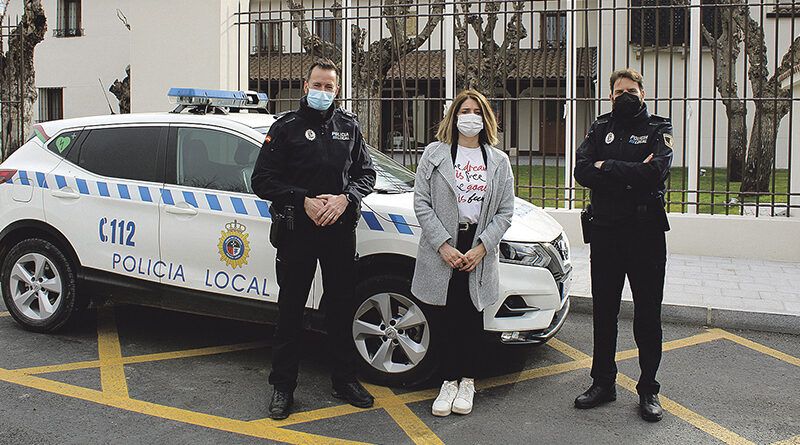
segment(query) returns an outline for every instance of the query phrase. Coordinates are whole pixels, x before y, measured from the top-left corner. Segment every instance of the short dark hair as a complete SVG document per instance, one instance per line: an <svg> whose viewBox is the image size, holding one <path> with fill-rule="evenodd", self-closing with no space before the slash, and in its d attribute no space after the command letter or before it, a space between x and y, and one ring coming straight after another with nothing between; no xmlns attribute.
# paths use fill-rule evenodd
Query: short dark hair
<svg viewBox="0 0 800 445"><path fill-rule="evenodd" d="M613 94L615 82L621 78L626 78L635 81L638 85L640 89L643 89L643 77L640 73L635 70L630 68L615 70L611 75L610 80L610 89Z"/></svg>
<svg viewBox="0 0 800 445"><path fill-rule="evenodd" d="M333 61L327 58L318 58L309 66L306 77L306 81L308 81L312 72L314 68L319 68L325 70L332 70L336 72L337 80L337 85L340 76L338 67Z"/></svg>

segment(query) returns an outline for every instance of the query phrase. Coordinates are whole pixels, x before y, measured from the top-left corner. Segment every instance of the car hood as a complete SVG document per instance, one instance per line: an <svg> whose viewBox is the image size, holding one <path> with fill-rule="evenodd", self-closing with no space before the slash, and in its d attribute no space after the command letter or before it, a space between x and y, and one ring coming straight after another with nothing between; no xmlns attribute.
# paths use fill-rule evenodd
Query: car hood
<svg viewBox="0 0 800 445"><path fill-rule="evenodd" d="M519 242L550 242L557 238L563 231L562 226L542 209L520 198L515 198L515 208L511 226L504 236L503 240ZM387 222L391 220L390 214L396 214L403 215L410 225L419 226L414 214L413 205L413 192L395 194L372 194L365 199L363 210L374 212Z"/></svg>

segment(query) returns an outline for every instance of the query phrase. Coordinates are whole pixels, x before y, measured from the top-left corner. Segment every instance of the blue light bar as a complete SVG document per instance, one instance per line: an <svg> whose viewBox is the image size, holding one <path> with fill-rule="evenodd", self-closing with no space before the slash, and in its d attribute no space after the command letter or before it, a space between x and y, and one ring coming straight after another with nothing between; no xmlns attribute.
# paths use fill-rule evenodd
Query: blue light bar
<svg viewBox="0 0 800 445"><path fill-rule="evenodd" d="M266 93L262 93L239 91L215 90L192 88L171 88L168 92L168 96L171 102L184 106L190 106L197 105L236 108L266 109L268 105L269 99Z"/></svg>
<svg viewBox="0 0 800 445"><path fill-rule="evenodd" d="M214 90L191 88L169 88L168 96L172 102L182 105L207 105L225 107L238 107L247 104L247 97L245 93L240 91L234 91Z"/></svg>

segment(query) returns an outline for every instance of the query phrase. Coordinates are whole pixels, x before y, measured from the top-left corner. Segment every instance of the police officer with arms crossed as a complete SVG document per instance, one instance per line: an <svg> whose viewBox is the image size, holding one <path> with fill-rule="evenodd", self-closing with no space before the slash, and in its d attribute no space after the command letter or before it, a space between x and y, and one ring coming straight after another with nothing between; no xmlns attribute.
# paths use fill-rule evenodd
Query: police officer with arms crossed
<svg viewBox="0 0 800 445"><path fill-rule="evenodd" d="M574 175L580 184L591 189L591 208L583 217L585 238L590 238L593 309L594 350L591 374L593 385L575 400L576 408L587 409L615 400L617 320L624 283L627 274L634 298L634 336L639 350L640 378L636 388L640 399L640 416L647 421L660 421L663 415L658 396L660 385L655 379L662 352L661 308L666 260L665 231L669 230L664 204L665 182L668 177L673 155L672 127L669 119L649 114L645 103L642 76L632 69L614 71L610 79L613 112L601 116L594 122L578 151Z"/></svg>
<svg viewBox="0 0 800 445"><path fill-rule="evenodd" d="M318 60L309 68L299 109L282 115L271 127L256 163L252 177L252 188L260 198L271 201L272 226L269 240L277 249L276 268L279 291L279 319L274 337L273 364L269 380L274 389L269 409L271 419L284 419L289 415L297 382L303 314L318 261L322 271L324 294L322 300L331 353L333 395L357 407L366 408L373 406L373 396L355 379L355 364L349 345L351 341L350 326L356 276L356 241L355 228L360 217L361 199L373 191L376 175L355 115L335 106L334 99L338 92L337 67L329 60Z"/></svg>

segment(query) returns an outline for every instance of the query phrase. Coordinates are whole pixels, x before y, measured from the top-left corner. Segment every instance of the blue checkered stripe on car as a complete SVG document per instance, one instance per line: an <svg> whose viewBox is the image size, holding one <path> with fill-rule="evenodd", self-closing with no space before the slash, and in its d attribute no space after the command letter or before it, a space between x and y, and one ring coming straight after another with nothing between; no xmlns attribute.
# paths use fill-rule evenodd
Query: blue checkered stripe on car
<svg viewBox="0 0 800 445"><path fill-rule="evenodd" d="M90 180L67 176L29 171L20 170L5 184L28 186L56 190L69 187L83 195L157 204L161 202L168 205L174 205L179 202L184 202L196 208L215 212L271 218L268 201L247 197L241 197L224 194L159 187L134 183ZM374 231L414 235L414 231L402 214L388 214L389 221L370 211L364 211L359 226Z"/></svg>

